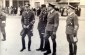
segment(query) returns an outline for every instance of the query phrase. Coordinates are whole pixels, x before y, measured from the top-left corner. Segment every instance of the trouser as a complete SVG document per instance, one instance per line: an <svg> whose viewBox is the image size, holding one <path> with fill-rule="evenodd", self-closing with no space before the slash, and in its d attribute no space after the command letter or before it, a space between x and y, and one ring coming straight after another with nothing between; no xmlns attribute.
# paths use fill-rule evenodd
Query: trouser
<svg viewBox="0 0 85 55"><path fill-rule="evenodd" d="M54 36L52 31L46 31L46 35L45 40L46 45L45 46L48 53L50 50L50 45L49 38L51 35L51 37L53 44L53 53L57 52L56 51L56 36L55 34Z"/></svg>
<svg viewBox="0 0 85 55"><path fill-rule="evenodd" d="M77 51L77 46L76 41L74 44L73 41L72 39L74 38L70 38L74 36L70 34L67 34L67 40L69 44L69 54L72 55L76 55Z"/></svg>
<svg viewBox="0 0 85 55"><path fill-rule="evenodd" d="M6 36L5 27L1 27L1 31L3 36L3 40L4 38L6 41Z"/></svg>
<svg viewBox="0 0 85 55"><path fill-rule="evenodd" d="M40 49L43 49L44 45L44 34L41 29L40 31L39 29L40 41Z"/></svg>
<svg viewBox="0 0 85 55"><path fill-rule="evenodd" d="M26 48L25 45L25 37L27 33L27 35L29 40L28 43L28 49L30 49L31 43L31 38L33 34L31 30L25 29L24 30L22 36L22 48Z"/></svg>

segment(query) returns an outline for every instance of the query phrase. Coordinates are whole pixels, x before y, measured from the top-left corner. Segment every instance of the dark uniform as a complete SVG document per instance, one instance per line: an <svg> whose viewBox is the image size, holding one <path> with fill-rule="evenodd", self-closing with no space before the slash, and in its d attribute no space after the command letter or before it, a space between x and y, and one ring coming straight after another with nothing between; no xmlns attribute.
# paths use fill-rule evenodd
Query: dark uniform
<svg viewBox="0 0 85 55"><path fill-rule="evenodd" d="M76 14L73 12L72 11L68 17L67 16L66 25L66 30L67 40L69 43L69 55L76 55L77 47L76 42L78 41L77 38L77 31L79 26L78 22L78 18ZM70 8L71 8L71 7L70 6ZM73 7L72 6L72 8L73 8Z"/></svg>
<svg viewBox="0 0 85 55"><path fill-rule="evenodd" d="M3 37L2 41L5 41L6 39L6 34L5 30L6 22L6 16L2 14L0 14L0 29L2 33Z"/></svg>
<svg viewBox="0 0 85 55"><path fill-rule="evenodd" d="M31 38L33 35L32 31L33 29L33 25L35 21L35 17L33 11L29 10L27 10L23 12L21 21L23 29L21 33L22 39L22 47L21 51L22 51L26 48L25 45L25 37L27 33L29 39L28 44L28 51L32 51L30 50L31 42Z"/></svg>
<svg viewBox="0 0 85 55"><path fill-rule="evenodd" d="M47 12L46 5L43 4L41 7L41 12L39 16L39 18L38 29L40 37L40 48L36 50L39 51L37 50L42 50L44 46L44 37L45 29L47 22Z"/></svg>
<svg viewBox="0 0 85 55"><path fill-rule="evenodd" d="M50 4L48 5L51 7L53 7L51 11L49 11L47 18L47 23L45 31L45 39L46 47L45 45L47 52L43 54L46 55L50 53L51 53L50 46L50 45L49 39L50 35L53 43L53 54L51 55L56 55L56 33L59 23L59 16L58 12L54 9L54 5Z"/></svg>
<svg viewBox="0 0 85 55"><path fill-rule="evenodd" d="M76 12L77 16L80 16L81 14L81 8L80 7L76 7L75 14Z"/></svg>

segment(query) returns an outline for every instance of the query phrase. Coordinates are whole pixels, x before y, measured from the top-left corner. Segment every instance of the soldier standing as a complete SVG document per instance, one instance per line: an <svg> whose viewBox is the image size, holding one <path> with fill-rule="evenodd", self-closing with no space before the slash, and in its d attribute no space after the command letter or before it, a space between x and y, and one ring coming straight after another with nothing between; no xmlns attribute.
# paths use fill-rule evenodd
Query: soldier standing
<svg viewBox="0 0 85 55"><path fill-rule="evenodd" d="M77 31L79 27L78 20L78 18L76 14L75 13L75 7L71 5L69 5L68 8L68 14L69 14L66 21L66 30L67 40L69 44L69 55L76 55L77 49L77 44L76 44L78 40L77 37Z"/></svg>
<svg viewBox="0 0 85 55"><path fill-rule="evenodd" d="M33 35L32 31L33 29L33 25L35 21L35 17L33 12L34 11L30 10L30 4L26 5L25 6L25 11L23 12L21 21L23 29L21 32L22 40L22 49L20 51L22 52L25 48L26 50L25 43L25 36L28 35L28 40L29 38L28 45L28 51L31 51L30 47L31 45L31 38Z"/></svg>
<svg viewBox="0 0 85 55"><path fill-rule="evenodd" d="M2 33L3 37L2 41L5 41L6 39L6 34L5 30L6 22L6 17L1 11L0 13L0 29Z"/></svg>
<svg viewBox="0 0 85 55"><path fill-rule="evenodd" d="M43 50L44 44L44 37L45 29L47 21L47 12L46 5L44 4L42 5L41 6L41 12L39 16L39 17L38 30L39 31L40 39L40 45L39 49L35 49L38 50L36 51Z"/></svg>
<svg viewBox="0 0 85 55"><path fill-rule="evenodd" d="M56 33L59 23L59 15L57 11L55 9L55 5L54 4L50 4L49 2L48 11L49 11L48 14L47 19L47 23L45 31L45 37L46 49L46 53L43 54L46 55L47 55L51 53L50 44L49 39L50 35L53 43L53 51L52 55L56 55Z"/></svg>

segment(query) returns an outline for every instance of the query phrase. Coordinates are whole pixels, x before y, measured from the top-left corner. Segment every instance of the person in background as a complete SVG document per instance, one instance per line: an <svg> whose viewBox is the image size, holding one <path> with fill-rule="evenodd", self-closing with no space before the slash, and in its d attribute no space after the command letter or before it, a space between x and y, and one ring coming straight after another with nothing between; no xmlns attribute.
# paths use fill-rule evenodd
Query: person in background
<svg viewBox="0 0 85 55"><path fill-rule="evenodd" d="M39 6L37 9L37 16L39 16L41 11L41 8Z"/></svg>
<svg viewBox="0 0 85 55"><path fill-rule="evenodd" d="M17 11L17 15L20 15L20 6L19 6Z"/></svg>
<svg viewBox="0 0 85 55"><path fill-rule="evenodd" d="M81 8L77 6L75 12L77 15L78 16L82 15L81 14Z"/></svg>
<svg viewBox="0 0 85 55"><path fill-rule="evenodd" d="M24 10L24 7L22 5L20 8L20 14L21 16Z"/></svg>
<svg viewBox="0 0 85 55"><path fill-rule="evenodd" d="M6 39L6 33L5 29L6 23L6 15L2 14L4 13L0 11L0 29L1 31L0 32L2 33L3 37L2 41L5 41Z"/></svg>

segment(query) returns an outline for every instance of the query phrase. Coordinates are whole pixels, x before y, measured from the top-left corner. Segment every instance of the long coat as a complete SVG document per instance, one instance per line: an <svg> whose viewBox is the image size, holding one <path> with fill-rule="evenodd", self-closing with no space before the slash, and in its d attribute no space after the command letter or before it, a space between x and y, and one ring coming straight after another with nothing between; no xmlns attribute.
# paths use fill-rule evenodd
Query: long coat
<svg viewBox="0 0 85 55"><path fill-rule="evenodd" d="M2 22L6 22L6 16L5 15L1 15L0 18L0 28L2 32L3 32L6 25L7 24Z"/></svg>

